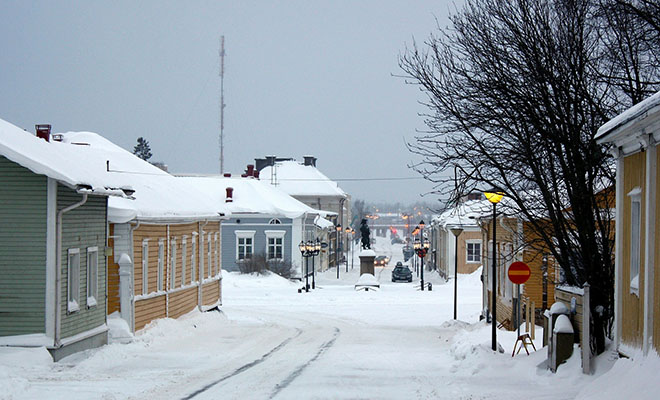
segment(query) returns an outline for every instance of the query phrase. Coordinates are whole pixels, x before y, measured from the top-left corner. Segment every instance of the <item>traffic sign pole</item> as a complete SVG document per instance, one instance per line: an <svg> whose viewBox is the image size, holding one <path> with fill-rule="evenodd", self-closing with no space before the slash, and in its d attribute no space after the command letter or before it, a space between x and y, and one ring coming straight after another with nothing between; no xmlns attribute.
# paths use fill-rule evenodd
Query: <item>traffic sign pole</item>
<svg viewBox="0 0 660 400"><path fill-rule="evenodd" d="M509 280L517 286L517 298L516 315L516 319L517 331L519 337L520 335L520 294L520 285L525 283L529 278L531 274L531 270L529 266L522 262L513 262L509 267L508 272L508 276Z"/></svg>

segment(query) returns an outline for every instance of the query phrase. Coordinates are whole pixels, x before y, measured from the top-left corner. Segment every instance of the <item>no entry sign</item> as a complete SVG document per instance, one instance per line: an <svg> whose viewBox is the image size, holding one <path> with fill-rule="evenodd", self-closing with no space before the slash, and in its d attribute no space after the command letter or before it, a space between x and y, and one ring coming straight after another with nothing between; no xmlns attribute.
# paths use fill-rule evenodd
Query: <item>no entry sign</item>
<svg viewBox="0 0 660 400"><path fill-rule="evenodd" d="M524 284L529 278L531 274L531 270L529 266L522 262L515 262L510 265L508 272L508 276L509 280L515 284Z"/></svg>

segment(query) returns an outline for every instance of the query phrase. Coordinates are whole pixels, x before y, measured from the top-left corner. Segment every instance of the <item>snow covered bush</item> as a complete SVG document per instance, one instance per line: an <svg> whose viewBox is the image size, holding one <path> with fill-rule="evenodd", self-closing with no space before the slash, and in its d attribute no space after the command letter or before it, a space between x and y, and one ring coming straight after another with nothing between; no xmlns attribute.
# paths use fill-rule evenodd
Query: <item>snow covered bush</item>
<svg viewBox="0 0 660 400"><path fill-rule="evenodd" d="M284 260L267 260L266 256L263 252L258 254L254 254L251 258L243 260L239 263L239 271L244 274L250 274L255 273L260 274L264 274L269 271L288 279L292 278L294 274L294 270L290 261Z"/></svg>

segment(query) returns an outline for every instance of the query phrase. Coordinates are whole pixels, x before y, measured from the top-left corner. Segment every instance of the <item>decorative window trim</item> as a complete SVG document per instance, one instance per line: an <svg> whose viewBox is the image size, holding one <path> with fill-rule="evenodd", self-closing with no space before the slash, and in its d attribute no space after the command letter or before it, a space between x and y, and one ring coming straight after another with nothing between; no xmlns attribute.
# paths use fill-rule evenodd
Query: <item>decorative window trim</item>
<svg viewBox="0 0 660 400"><path fill-rule="evenodd" d="M630 245L629 264L630 286L630 293L639 296L639 285L641 265L641 254L642 234L641 230L642 220L642 191L641 187L635 187L627 194L630 198L631 202L630 215Z"/></svg>
<svg viewBox="0 0 660 400"><path fill-rule="evenodd" d="M198 240L199 236L197 232L193 232L193 235L191 241L191 255L190 253L191 261L190 265L191 269L191 282L196 282L198 279L197 271L198 269L197 262Z"/></svg>
<svg viewBox="0 0 660 400"><path fill-rule="evenodd" d="M80 310L80 248L72 248L67 250L67 312L72 313Z"/></svg>
<svg viewBox="0 0 660 400"><path fill-rule="evenodd" d="M164 283L165 251L165 239L160 239L158 243L158 252L157 267L158 265L157 290L159 292L164 290Z"/></svg>
<svg viewBox="0 0 660 400"><path fill-rule="evenodd" d="M214 266L213 263L212 252L212 248L213 242L211 233L207 233L207 247L206 251L207 257L207 278L210 278L212 275Z"/></svg>
<svg viewBox="0 0 660 400"><path fill-rule="evenodd" d="M237 262L241 262L239 249L241 245L239 243L239 239L251 239L250 250L249 254L250 256L254 254L254 239L256 232L255 230L244 230L238 231L238 230L234 232L236 237L235 244L235 257ZM244 258L248 258L246 250L246 257ZM247 244L243 244L243 246L247 246Z"/></svg>
<svg viewBox="0 0 660 400"><path fill-rule="evenodd" d="M87 247L87 285L86 283L87 291L87 307L89 308L97 306L98 290L98 246Z"/></svg>
<svg viewBox="0 0 660 400"><path fill-rule="evenodd" d="M169 289L171 290L176 288L176 258L177 254L176 243L176 239L172 237L170 244L170 282Z"/></svg>
<svg viewBox="0 0 660 400"><path fill-rule="evenodd" d="M181 273L182 277L181 287L185 286L186 284L186 275L187 271L186 270L187 264L186 266L187 260L187 242L188 236L183 234L182 238L181 249L181 259L182 263L181 267L182 271Z"/></svg>
<svg viewBox="0 0 660 400"><path fill-rule="evenodd" d="M280 261L284 259L284 238L287 232L283 230L265 230L266 240L266 256L267 260L280 260ZM281 239L281 244L273 243L274 249L274 255L278 254L277 253L277 248L280 248L281 257L275 257L277 256L270 257L270 249L271 245L270 243L270 239Z"/></svg>
<svg viewBox="0 0 660 400"><path fill-rule="evenodd" d="M214 235L215 248L214 259L216 267L216 275L220 273L221 266L220 255L221 251L220 246L220 233L218 232L217 231Z"/></svg>
<svg viewBox="0 0 660 400"><path fill-rule="evenodd" d="M270 220L268 224L272 225L273 224L282 224L281 220L277 218L274 218Z"/></svg>

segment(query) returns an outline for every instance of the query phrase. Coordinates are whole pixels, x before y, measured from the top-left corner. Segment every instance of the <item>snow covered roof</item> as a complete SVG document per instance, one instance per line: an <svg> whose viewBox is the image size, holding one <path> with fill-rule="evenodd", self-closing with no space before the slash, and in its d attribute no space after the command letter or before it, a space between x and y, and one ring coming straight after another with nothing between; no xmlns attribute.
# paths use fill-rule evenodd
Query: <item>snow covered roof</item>
<svg viewBox="0 0 660 400"><path fill-rule="evenodd" d="M95 156L87 161L83 169L93 174L128 183L135 191L132 199L124 198L110 198L108 204L108 218L111 222L122 223L135 219L146 221L217 219L226 211L223 203L213 202L190 183L175 177L136 156L99 135L91 132L68 132L62 134L62 146L74 147L74 143L78 144L75 148L94 152Z"/></svg>
<svg viewBox="0 0 660 400"><path fill-rule="evenodd" d="M124 190L131 190L129 180L119 176L110 176L105 172L105 167L100 171L87 167L91 164L98 162L105 163L106 158L96 151L87 146L75 145L59 142L53 140L49 142L34 135L6 121L0 119L0 155L28 169L37 174L44 175L56 180L82 193L118 196L125 196Z"/></svg>
<svg viewBox="0 0 660 400"><path fill-rule="evenodd" d="M438 217L433 220L444 227L451 227L455 226L468 227L478 227L477 219L483 216L490 215L492 208L491 203L486 200L469 200L451 209L447 210Z"/></svg>
<svg viewBox="0 0 660 400"><path fill-rule="evenodd" d="M309 165L304 165L295 161L283 161L275 163L274 170L275 186L287 193L293 196L319 196L346 197L347 195L337 184L322 173L316 167ZM271 183L271 171L274 167L268 166L260 171L260 180Z"/></svg>
<svg viewBox="0 0 660 400"><path fill-rule="evenodd" d="M660 91L637 104L610 120L599 128L596 135L596 139L600 142L611 141L606 137L615 131L619 131L632 125L638 120L643 118L653 113L658 113L660 110Z"/></svg>
<svg viewBox="0 0 660 400"><path fill-rule="evenodd" d="M336 213L316 210L297 200L278 188L254 178L229 178L217 176L208 176L206 177L181 177L177 179L188 180L211 199L226 206L227 210L233 214L262 214L280 216L291 218L298 218L304 214L326 216ZM229 187L233 188L233 201L226 204L226 190ZM325 222L320 221L316 224L320 226ZM331 225L330 221L325 221Z"/></svg>

